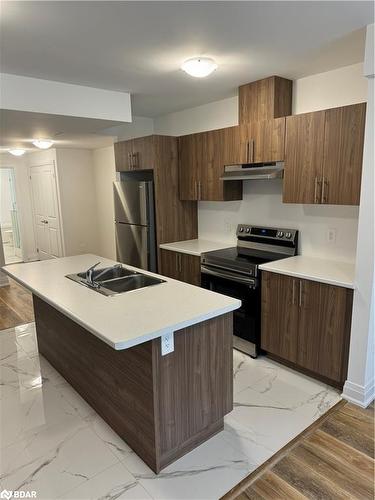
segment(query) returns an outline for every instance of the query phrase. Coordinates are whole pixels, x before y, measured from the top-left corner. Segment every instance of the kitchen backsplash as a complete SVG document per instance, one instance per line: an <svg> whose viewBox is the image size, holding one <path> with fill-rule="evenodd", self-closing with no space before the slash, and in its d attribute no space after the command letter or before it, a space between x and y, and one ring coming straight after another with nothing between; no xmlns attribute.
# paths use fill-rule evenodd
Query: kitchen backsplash
<svg viewBox="0 0 375 500"><path fill-rule="evenodd" d="M276 227L300 229L299 254L350 262L355 260L357 237L358 215L359 207L343 206L282 204L282 180L264 181L243 181L243 200L235 202L200 202L198 214L199 218L199 238L235 243L235 233L237 224L243 223Z"/></svg>

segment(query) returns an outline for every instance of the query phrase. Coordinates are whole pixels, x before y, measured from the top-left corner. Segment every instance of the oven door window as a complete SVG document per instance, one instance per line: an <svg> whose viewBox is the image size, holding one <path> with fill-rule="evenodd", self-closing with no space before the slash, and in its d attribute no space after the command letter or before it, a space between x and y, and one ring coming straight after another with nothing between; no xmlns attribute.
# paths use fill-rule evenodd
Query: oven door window
<svg viewBox="0 0 375 500"><path fill-rule="evenodd" d="M242 301L242 306L233 312L234 322L234 335L254 343L258 344L260 337L260 286L254 289L249 285L240 283L219 277L209 275L202 273L202 287L206 288L219 293L238 299Z"/></svg>

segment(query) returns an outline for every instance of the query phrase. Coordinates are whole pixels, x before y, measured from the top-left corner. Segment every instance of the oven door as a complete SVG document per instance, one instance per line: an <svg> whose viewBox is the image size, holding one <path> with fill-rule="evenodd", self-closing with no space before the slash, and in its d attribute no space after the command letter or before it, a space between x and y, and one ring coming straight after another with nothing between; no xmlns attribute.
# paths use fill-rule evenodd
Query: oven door
<svg viewBox="0 0 375 500"><path fill-rule="evenodd" d="M234 319L234 346L237 348L246 352L254 357L257 355L257 349L260 345L260 285L257 279L251 278L235 273L217 268L206 266L201 266L201 287L241 300L242 304L240 308L234 311L233 315Z"/></svg>

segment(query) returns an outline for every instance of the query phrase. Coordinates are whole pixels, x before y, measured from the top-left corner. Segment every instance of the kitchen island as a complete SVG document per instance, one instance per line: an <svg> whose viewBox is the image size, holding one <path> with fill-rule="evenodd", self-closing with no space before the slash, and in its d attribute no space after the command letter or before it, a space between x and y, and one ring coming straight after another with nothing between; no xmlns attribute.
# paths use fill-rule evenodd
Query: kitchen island
<svg viewBox="0 0 375 500"><path fill-rule="evenodd" d="M3 271L32 292L39 350L77 391L156 473L224 428L222 417L233 409L232 353L232 311L240 307L240 301L174 280L136 269L146 275L163 278L163 283L112 296L106 296L67 278L69 274L80 273L101 260L101 267L110 267L116 263L90 254L51 260L6 266Z"/></svg>

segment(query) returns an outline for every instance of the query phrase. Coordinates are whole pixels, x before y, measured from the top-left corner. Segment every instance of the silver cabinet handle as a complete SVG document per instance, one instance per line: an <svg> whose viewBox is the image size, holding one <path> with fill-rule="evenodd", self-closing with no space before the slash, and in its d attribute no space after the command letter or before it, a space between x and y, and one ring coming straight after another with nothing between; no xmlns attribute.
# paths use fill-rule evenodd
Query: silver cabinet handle
<svg viewBox="0 0 375 500"><path fill-rule="evenodd" d="M323 176L322 185L322 192L321 199L323 204L328 202L328 200L326 192L328 189L329 185L328 180L324 177Z"/></svg>
<svg viewBox="0 0 375 500"><path fill-rule="evenodd" d="M179 271L182 272L182 256L183 255L179 254Z"/></svg>
<svg viewBox="0 0 375 500"><path fill-rule="evenodd" d="M131 171L132 168L132 155L129 151L128 156L128 166Z"/></svg>
<svg viewBox="0 0 375 500"><path fill-rule="evenodd" d="M304 281L300 280L299 293L299 307L302 307L303 297L303 282Z"/></svg>
<svg viewBox="0 0 375 500"><path fill-rule="evenodd" d="M292 305L295 305L295 288L296 280L293 279L292 290Z"/></svg>
<svg viewBox="0 0 375 500"><path fill-rule="evenodd" d="M319 199L317 194L318 184L318 177L315 177L314 192L314 203L319 203Z"/></svg>
<svg viewBox="0 0 375 500"><path fill-rule="evenodd" d="M248 161L249 163L253 163L254 161L254 144L255 144L253 139L250 139L248 142Z"/></svg>
<svg viewBox="0 0 375 500"><path fill-rule="evenodd" d="M246 148L246 160L249 164L250 162L250 141L247 141Z"/></svg>
<svg viewBox="0 0 375 500"><path fill-rule="evenodd" d="M134 161L133 162L133 167L134 169L138 167L138 152L134 153L132 155Z"/></svg>
<svg viewBox="0 0 375 500"><path fill-rule="evenodd" d="M198 200L201 200L201 181L198 181Z"/></svg>

